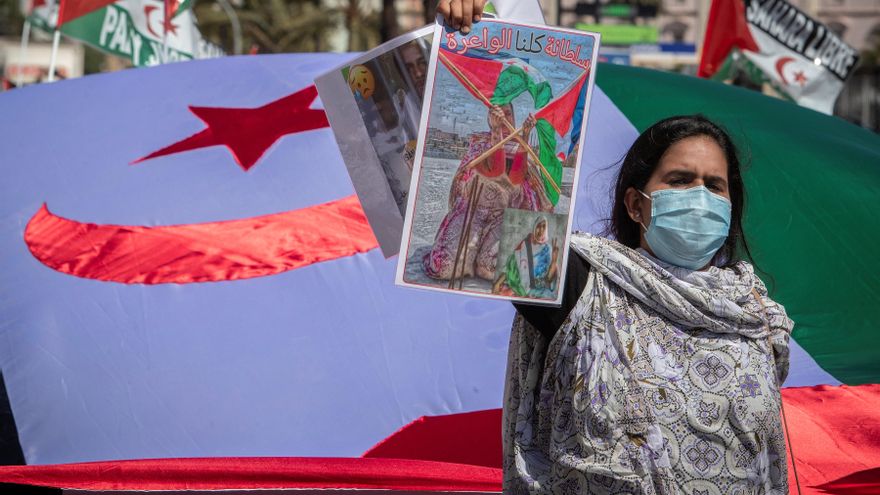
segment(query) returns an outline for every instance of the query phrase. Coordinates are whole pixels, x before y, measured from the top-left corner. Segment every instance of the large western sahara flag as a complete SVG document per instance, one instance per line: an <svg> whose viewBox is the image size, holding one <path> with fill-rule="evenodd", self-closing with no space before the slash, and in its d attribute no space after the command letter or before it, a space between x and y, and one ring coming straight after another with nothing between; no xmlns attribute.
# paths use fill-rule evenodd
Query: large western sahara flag
<svg viewBox="0 0 880 495"><path fill-rule="evenodd" d="M311 85L312 78L345 62L347 55L316 54L238 57L131 70L0 93L0 171L0 360L26 461L34 465L127 459L262 456L357 457L364 453L480 464L495 471L463 470L453 466L348 461L283 463L269 460L170 461L0 468L0 480L91 488L213 486L218 488L295 486L499 490L498 449L477 460L467 457L499 443L496 413L457 414L500 408L511 310L510 304L405 289L393 286L394 260L385 260L372 240ZM792 370L783 392L802 493L818 493L818 487L865 486L880 463L880 398L876 322L880 320L877 196L880 191L880 138L848 123L755 93L685 76L600 64L591 110L574 228L596 232L606 214L615 165L639 131L665 116L700 111L728 127L743 150L749 199L746 223L754 254L773 292L795 321ZM157 469L166 474L163 484L149 481ZM490 426L468 429L456 423L475 424L476 418ZM219 485L216 472L229 473Z"/></svg>

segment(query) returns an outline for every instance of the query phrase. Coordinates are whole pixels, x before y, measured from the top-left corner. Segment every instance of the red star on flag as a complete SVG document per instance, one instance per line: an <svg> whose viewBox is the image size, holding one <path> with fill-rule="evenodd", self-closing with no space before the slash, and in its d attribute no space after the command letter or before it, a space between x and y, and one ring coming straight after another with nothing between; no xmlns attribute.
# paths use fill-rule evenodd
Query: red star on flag
<svg viewBox="0 0 880 495"><path fill-rule="evenodd" d="M794 81L799 84L803 87L807 81L807 79L805 76L803 71L798 71L794 73Z"/></svg>
<svg viewBox="0 0 880 495"><path fill-rule="evenodd" d="M134 161L133 164L158 157L218 145L224 145L229 149L237 163L247 172L277 140L286 135L330 126L324 111L309 108L317 96L317 88L313 85L257 108L243 108L189 107L191 111L207 125L205 129L191 136Z"/></svg>
<svg viewBox="0 0 880 495"><path fill-rule="evenodd" d="M166 18L163 22L163 28L165 32L166 33L176 35L176 31L177 27L172 22L170 17Z"/></svg>
<svg viewBox="0 0 880 495"><path fill-rule="evenodd" d="M163 28L165 32L176 35L177 26L172 23L172 21L179 7L179 2L176 0L164 0L164 11Z"/></svg>

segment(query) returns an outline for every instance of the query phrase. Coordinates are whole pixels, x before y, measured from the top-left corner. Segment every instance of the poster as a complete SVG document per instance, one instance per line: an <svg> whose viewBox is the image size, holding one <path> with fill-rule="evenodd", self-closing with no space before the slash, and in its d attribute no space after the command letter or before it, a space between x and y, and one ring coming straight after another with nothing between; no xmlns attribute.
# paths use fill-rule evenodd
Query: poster
<svg viewBox="0 0 880 495"><path fill-rule="evenodd" d="M337 142L359 199L384 255L388 258L398 252L407 203L427 75L433 27L429 26L396 38L317 78L315 82Z"/></svg>
<svg viewBox="0 0 880 495"><path fill-rule="evenodd" d="M544 304L559 304L575 195L586 125L599 43L598 34L487 18L476 25L468 36L439 25L435 27L425 98L395 281L403 286Z"/></svg>

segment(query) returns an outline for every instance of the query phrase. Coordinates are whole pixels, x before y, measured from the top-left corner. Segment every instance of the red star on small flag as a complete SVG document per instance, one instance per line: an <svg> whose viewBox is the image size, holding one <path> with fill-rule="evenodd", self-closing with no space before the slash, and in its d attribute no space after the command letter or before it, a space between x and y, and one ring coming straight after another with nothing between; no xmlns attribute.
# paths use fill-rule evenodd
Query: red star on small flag
<svg viewBox="0 0 880 495"><path fill-rule="evenodd" d="M171 17L167 18L163 21L163 28L165 32L166 33L176 35L176 31L177 27L172 22Z"/></svg>
<svg viewBox="0 0 880 495"><path fill-rule="evenodd" d="M803 71L798 71L794 73L794 81L799 84L803 87L807 81L807 79L805 76Z"/></svg>
<svg viewBox="0 0 880 495"><path fill-rule="evenodd" d="M179 7L179 2L176 0L164 0L164 11L163 28L165 32L176 35L177 26L172 23L172 21Z"/></svg>
<svg viewBox="0 0 880 495"><path fill-rule="evenodd" d="M317 88L313 85L257 108L241 108L189 107L191 111L207 125L205 129L191 136L134 161L133 164L158 157L218 145L224 145L229 149L237 163L247 172L277 140L286 135L330 126L324 111L309 108L317 96Z"/></svg>

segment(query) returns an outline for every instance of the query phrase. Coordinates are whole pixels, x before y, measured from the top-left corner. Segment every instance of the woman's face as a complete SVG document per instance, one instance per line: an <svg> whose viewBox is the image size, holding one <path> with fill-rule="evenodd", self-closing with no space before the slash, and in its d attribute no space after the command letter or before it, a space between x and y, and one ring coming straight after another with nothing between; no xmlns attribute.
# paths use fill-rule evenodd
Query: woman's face
<svg viewBox="0 0 880 495"><path fill-rule="evenodd" d="M728 181L728 164L723 151L714 139L706 136L693 136L679 141L669 147L658 163L643 191L649 197L653 191L665 189L687 189L703 185L711 192L730 200ZM643 196L634 188L629 188L624 197L629 215L636 222L648 227L651 219L651 201ZM641 243L642 247L648 249L642 231Z"/></svg>
<svg viewBox="0 0 880 495"><path fill-rule="evenodd" d="M533 240L537 243L542 244L546 243L547 239L547 226L546 222L539 222L535 227L533 233Z"/></svg>

